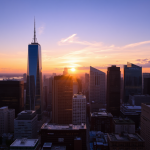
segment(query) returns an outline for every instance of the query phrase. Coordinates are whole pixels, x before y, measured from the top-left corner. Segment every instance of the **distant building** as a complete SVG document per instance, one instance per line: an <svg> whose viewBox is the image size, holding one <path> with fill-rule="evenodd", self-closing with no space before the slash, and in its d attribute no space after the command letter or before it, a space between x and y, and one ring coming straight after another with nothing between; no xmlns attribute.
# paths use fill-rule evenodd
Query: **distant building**
<svg viewBox="0 0 150 150"><path fill-rule="evenodd" d="M8 106L9 109L15 109L15 115L16 117L19 112L20 114L20 111L24 110L24 83L23 81L7 80L5 81L0 81L0 107L7 106Z"/></svg>
<svg viewBox="0 0 150 150"><path fill-rule="evenodd" d="M23 75L23 81L26 82L27 80L27 74L25 72Z"/></svg>
<svg viewBox="0 0 150 150"><path fill-rule="evenodd" d="M61 145L55 146L51 143L44 143L42 150L66 150L66 146L59 146Z"/></svg>
<svg viewBox="0 0 150 150"><path fill-rule="evenodd" d="M150 95L132 95L134 96L130 95L129 96L129 104L133 106L135 105L136 106L141 106L142 103L150 103Z"/></svg>
<svg viewBox="0 0 150 150"><path fill-rule="evenodd" d="M89 91L89 74L85 73L85 90L88 91Z"/></svg>
<svg viewBox="0 0 150 150"><path fill-rule="evenodd" d="M121 76L120 67L116 67L114 64L114 66L108 67L107 74L107 112L109 112L114 116L119 116L120 110L120 91L121 93L120 86Z"/></svg>
<svg viewBox="0 0 150 150"><path fill-rule="evenodd" d="M37 41L36 37L35 24L34 25L34 36L33 41L32 43L28 45L28 54L27 71L27 81L26 98L26 110L36 110L36 111L38 115L38 119L40 120L42 116L41 115L43 106L42 99L42 93L43 89L42 84L42 69L41 52L41 46Z"/></svg>
<svg viewBox="0 0 150 150"><path fill-rule="evenodd" d="M123 132L128 133L135 133L135 125L134 121L130 120L132 119L126 118L114 118L113 121L113 125L114 131L113 129L114 133L121 133Z"/></svg>
<svg viewBox="0 0 150 150"><path fill-rule="evenodd" d="M105 82L105 73L101 71L90 66L90 73L89 88L89 99L91 107L91 112L93 112L97 111L101 108L105 108L106 100Z"/></svg>
<svg viewBox="0 0 150 150"><path fill-rule="evenodd" d="M68 75L68 68L64 68L63 75Z"/></svg>
<svg viewBox="0 0 150 150"><path fill-rule="evenodd" d="M141 106L134 106L126 105L128 106L122 105L120 109L120 116L123 118L129 118L135 122L135 129L139 128L140 124L140 120L141 110Z"/></svg>
<svg viewBox="0 0 150 150"><path fill-rule="evenodd" d="M8 109L8 107L6 106L2 107L0 109L0 135L1 137L3 133L12 133L14 130L14 126L13 123L14 125L15 114L15 110L13 109Z"/></svg>
<svg viewBox="0 0 150 150"><path fill-rule="evenodd" d="M72 110L72 122L73 124L77 124L86 123L86 97L84 95L80 94L75 94L73 95Z"/></svg>
<svg viewBox="0 0 150 150"><path fill-rule="evenodd" d="M150 73L143 73L142 76L143 74L142 79L142 84L143 94L146 95L144 94L149 94L150 96Z"/></svg>
<svg viewBox="0 0 150 150"><path fill-rule="evenodd" d="M114 133L116 134L112 133L108 133L108 138L109 150L115 150L113 149L120 150L144 150L145 144L145 142L141 136L137 134L133 134L123 133L122 134Z"/></svg>
<svg viewBox="0 0 150 150"><path fill-rule="evenodd" d="M90 149L93 150L109 150L108 142L107 137L108 139L107 134L108 133L104 133L100 131L91 131L89 132L90 138Z"/></svg>
<svg viewBox="0 0 150 150"><path fill-rule="evenodd" d="M50 141L53 145L57 145L66 146L66 150L74 150L75 145L74 143L78 142L82 144L82 150L86 150L86 134L87 130L86 125L71 125L73 124L67 125L53 125L45 123L41 128L41 146L45 145L43 144L45 143L49 143ZM80 141L76 141L78 136L79 140Z"/></svg>
<svg viewBox="0 0 150 150"><path fill-rule="evenodd" d="M30 139L37 138L37 125L38 121L37 123L38 115L37 116L36 111L28 110L24 110L26 111L23 111L19 113L17 118L14 121L14 139L26 138Z"/></svg>
<svg viewBox="0 0 150 150"><path fill-rule="evenodd" d="M53 93L52 110L52 122L58 124L71 124L72 122L72 105L73 87L73 80L71 76L55 76L53 82Z"/></svg>
<svg viewBox="0 0 150 150"><path fill-rule="evenodd" d="M113 117L111 113L103 112L95 112L91 113L90 119L91 129L89 130L94 131L100 131L106 133L111 133L113 129L112 127L113 123L112 125L113 122L112 121Z"/></svg>
<svg viewBox="0 0 150 150"><path fill-rule="evenodd" d="M10 150L28 150L26 149L33 150L39 150L39 140L37 139L28 139L22 138L24 139L16 139L10 146Z"/></svg>
<svg viewBox="0 0 150 150"><path fill-rule="evenodd" d="M82 94L82 89L83 91L82 86L82 80L78 78L76 79L78 86L78 92L81 92Z"/></svg>
<svg viewBox="0 0 150 150"><path fill-rule="evenodd" d="M129 63L126 64L128 65L124 65L124 103L127 103L129 99L129 95L141 95L142 93L142 67L140 67L136 65Z"/></svg>
<svg viewBox="0 0 150 150"><path fill-rule="evenodd" d="M140 106L142 106L141 119L141 135L142 137L145 141L145 150L146 150L150 149L150 103L148 104L141 103L143 104Z"/></svg>
<svg viewBox="0 0 150 150"><path fill-rule="evenodd" d="M73 95L76 94L80 93L79 92L78 88L78 84L77 81L73 81Z"/></svg>

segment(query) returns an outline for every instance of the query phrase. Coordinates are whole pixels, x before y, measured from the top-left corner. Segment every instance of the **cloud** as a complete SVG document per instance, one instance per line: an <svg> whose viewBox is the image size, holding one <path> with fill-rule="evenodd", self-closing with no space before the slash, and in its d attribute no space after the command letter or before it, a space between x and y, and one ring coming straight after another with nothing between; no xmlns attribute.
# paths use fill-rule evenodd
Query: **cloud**
<svg viewBox="0 0 150 150"><path fill-rule="evenodd" d="M45 27L43 24L42 27L41 25L38 29L38 32L40 35L43 34Z"/></svg>

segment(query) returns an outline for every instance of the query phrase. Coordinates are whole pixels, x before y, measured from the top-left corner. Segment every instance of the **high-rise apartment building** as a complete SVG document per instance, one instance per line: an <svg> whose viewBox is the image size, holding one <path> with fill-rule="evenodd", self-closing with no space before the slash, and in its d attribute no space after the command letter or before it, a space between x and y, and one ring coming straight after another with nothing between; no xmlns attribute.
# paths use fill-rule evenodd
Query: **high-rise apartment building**
<svg viewBox="0 0 150 150"><path fill-rule="evenodd" d="M72 108L72 123L75 124L79 124L84 123L85 125L86 121L86 97L84 95L80 94L75 94L73 95Z"/></svg>
<svg viewBox="0 0 150 150"><path fill-rule="evenodd" d="M90 66L90 79L89 83L90 81L89 86L89 98L91 106L91 112L93 112L97 111L101 108L104 108L106 103L106 98L105 83L105 73Z"/></svg>
<svg viewBox="0 0 150 150"><path fill-rule="evenodd" d="M39 43L38 44L36 40L35 25L34 27L34 38L32 43L28 45L28 57L27 74L27 82L26 99L26 110L36 110L37 114L39 114L39 119L41 118L40 114L42 113L42 104L43 106L42 99L42 70L41 53L41 47Z"/></svg>
<svg viewBox="0 0 150 150"><path fill-rule="evenodd" d="M8 109L8 107L6 106L2 107L0 109L0 135L1 137L3 133L12 133L14 130L14 124L15 114L15 110L13 109Z"/></svg>
<svg viewBox="0 0 150 150"><path fill-rule="evenodd" d="M136 65L129 63L126 64L128 65L124 65L124 103L127 103L129 99L129 95L141 95L142 93L142 67L140 67Z"/></svg>
<svg viewBox="0 0 150 150"><path fill-rule="evenodd" d="M110 67L108 67L107 74L107 111L111 113L114 116L119 116L120 112L120 86L121 76L120 67L112 66Z"/></svg>
<svg viewBox="0 0 150 150"><path fill-rule="evenodd" d="M9 80L3 80L5 81L0 81L0 107L7 106L8 106L9 109L15 109L15 116L23 110L24 110L24 83L23 81Z"/></svg>
<svg viewBox="0 0 150 150"><path fill-rule="evenodd" d="M72 122L72 105L73 87L73 80L71 76L54 76L53 85L53 90L52 111L52 121L53 123L62 124L71 124Z"/></svg>
<svg viewBox="0 0 150 150"><path fill-rule="evenodd" d="M145 150L148 150L150 147L150 103L146 104L142 103L141 106L142 107L141 110L141 124L140 122L141 128L141 135L144 140L145 140Z"/></svg>
<svg viewBox="0 0 150 150"><path fill-rule="evenodd" d="M14 137L15 139L19 138L19 139L23 138L27 138L32 139L37 138L37 126L38 120L37 122L38 116L36 113L36 111L28 110L24 110L26 111L23 111L19 113L17 118L14 121Z"/></svg>

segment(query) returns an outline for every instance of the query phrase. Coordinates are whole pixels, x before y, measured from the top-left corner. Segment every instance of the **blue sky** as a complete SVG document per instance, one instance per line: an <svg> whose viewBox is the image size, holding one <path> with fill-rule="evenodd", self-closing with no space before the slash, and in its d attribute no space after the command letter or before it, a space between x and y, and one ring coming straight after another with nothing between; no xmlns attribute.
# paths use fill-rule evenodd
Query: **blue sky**
<svg viewBox="0 0 150 150"><path fill-rule="evenodd" d="M93 53L91 45L87 44L83 44L83 42L96 43L103 43L103 47L98 47L100 48L109 47L113 45L118 48L134 43L138 43L146 41L150 41L150 0L30 0L5 0L1 0L0 3L0 58L4 58L0 60L6 70L0 70L0 71L13 72L13 71L22 72L26 70L27 58L27 45L32 41L33 35L33 25L34 17L35 15L36 22L37 38L42 47L43 53L42 60L43 58L43 71L48 72L48 70L55 70L55 68L72 67L82 67L91 65L96 66L104 66L112 63L114 64L119 56L124 55L124 51L119 53L117 56L112 58L107 56L107 59L94 62L92 61L98 54L93 54L91 58L86 59L82 58L82 55L78 56L70 55L68 56L75 59L79 58L85 61L79 61L74 65L58 59L59 58L75 51L81 51L90 48ZM132 56L134 60L139 59L150 59L148 55L148 50L150 47L150 43L135 48ZM57 44L63 39L65 39L75 34L73 41L65 44ZM126 53L124 61L119 60L118 65L125 63L125 60L134 61ZM134 54L137 48L137 53L144 50L144 54L139 53L139 55ZM14 62L14 67L8 62L12 59ZM17 62L21 62L23 67L19 66ZM111 54L115 54L117 52L110 52ZM9 55L10 59L5 56ZM78 42L82 40L82 44ZM131 53L128 48L128 53ZM102 55L103 59L106 56ZM63 60L68 58L63 57ZM110 59L115 61L109 61Z"/></svg>

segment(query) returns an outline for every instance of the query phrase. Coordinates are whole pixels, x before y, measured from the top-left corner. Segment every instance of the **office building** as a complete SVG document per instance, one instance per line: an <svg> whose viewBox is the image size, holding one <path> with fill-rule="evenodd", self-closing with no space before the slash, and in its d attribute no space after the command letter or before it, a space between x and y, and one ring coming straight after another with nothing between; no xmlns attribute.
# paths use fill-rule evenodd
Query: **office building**
<svg viewBox="0 0 150 150"><path fill-rule="evenodd" d="M78 92L82 93L83 88L82 85L82 80L78 78L76 79L78 86Z"/></svg>
<svg viewBox="0 0 150 150"><path fill-rule="evenodd" d="M91 107L91 112L93 112L97 111L101 108L105 108L106 100L105 85L105 73L90 66L90 73L89 88L89 99Z"/></svg>
<svg viewBox="0 0 150 150"><path fill-rule="evenodd" d="M109 150L108 139L107 141L108 136L107 138L107 133L104 133L100 131L91 131L89 132L90 138L90 149L93 150Z"/></svg>
<svg viewBox="0 0 150 150"><path fill-rule="evenodd" d="M116 134L112 133L108 133L107 136L108 134L108 138L109 150L115 150L113 149L120 150L144 150L145 144L144 146L145 142L141 136L137 134L133 133L135 134L121 133L123 134L114 133Z"/></svg>
<svg viewBox="0 0 150 150"><path fill-rule="evenodd" d="M15 115L16 117L18 113L24 109L24 82L22 81L10 80L6 80L4 81L0 81L0 107L7 106L8 106L9 109L15 109Z"/></svg>
<svg viewBox="0 0 150 150"><path fill-rule="evenodd" d="M39 43L37 43L36 36L35 27L35 23L34 25L34 36L33 41L32 43L28 45L28 57L27 74L27 81L26 98L26 110L36 110L36 111L38 115L38 119L41 119L42 107L43 107L42 96L42 70L41 53L41 47Z"/></svg>
<svg viewBox="0 0 150 150"><path fill-rule="evenodd" d="M135 133L135 125L134 121L130 120L132 119L126 118L113 118L113 132L116 133L123 133L121 132L130 133Z"/></svg>
<svg viewBox="0 0 150 150"><path fill-rule="evenodd" d="M108 67L107 74L107 112L109 112L114 116L119 116L120 110L120 91L121 93L120 86L121 76L120 67L112 66L110 67Z"/></svg>
<svg viewBox="0 0 150 150"><path fill-rule="evenodd" d="M12 133L14 130L14 124L15 114L15 110L13 109L8 109L8 106L3 106L5 107L1 107L0 110L0 135L1 137L3 133Z"/></svg>
<svg viewBox="0 0 150 150"><path fill-rule="evenodd" d="M149 94L150 96L150 73L143 73L142 76L143 74L142 79L142 84L143 94L146 95L144 94Z"/></svg>
<svg viewBox="0 0 150 150"><path fill-rule="evenodd" d="M136 65L129 63L126 64L128 65L124 65L124 103L127 103L129 99L129 95L142 95L142 67L140 67Z"/></svg>
<svg viewBox="0 0 150 150"><path fill-rule="evenodd" d="M135 129L139 128L140 124L140 120L141 110L141 106L131 106L129 105L125 106L127 105L122 105L120 109L120 116L123 118L129 118L135 122Z"/></svg>
<svg viewBox="0 0 150 150"><path fill-rule="evenodd" d="M85 91L89 91L89 74L85 73Z"/></svg>
<svg viewBox="0 0 150 150"><path fill-rule="evenodd" d="M148 150L150 147L150 103L146 104L142 103L141 108L142 106L141 115L141 136L145 141L145 150Z"/></svg>
<svg viewBox="0 0 150 150"><path fill-rule="evenodd" d="M80 94L75 94L73 95L72 108L72 122L73 124L77 124L86 123L86 97L84 95Z"/></svg>
<svg viewBox="0 0 150 150"><path fill-rule="evenodd" d="M103 112L95 112L91 113L90 119L91 129L89 130L94 131L100 131L106 133L111 133L113 131L112 124L113 126L112 122L113 123L112 121L113 117L111 113Z"/></svg>
<svg viewBox="0 0 150 150"><path fill-rule="evenodd" d="M141 106L142 103L150 103L150 95L132 95L134 96L130 95L129 96L129 103L131 106L135 106L133 105L137 106Z"/></svg>
<svg viewBox="0 0 150 150"><path fill-rule="evenodd" d="M26 138L30 139L37 138L37 126L38 120L37 122L38 116L36 113L36 111L28 110L24 110L26 111L23 111L19 113L17 118L14 121L14 137L15 139Z"/></svg>
<svg viewBox="0 0 150 150"><path fill-rule="evenodd" d="M10 146L10 150L28 150L26 149L33 150L39 150L40 146L39 145L39 140L37 139L28 139L24 138L22 139L16 139Z"/></svg>
<svg viewBox="0 0 150 150"><path fill-rule="evenodd" d="M53 82L53 92L52 109L52 121L53 123L62 124L71 124L72 122L72 105L73 87L73 80L71 76L55 76Z"/></svg>
<svg viewBox="0 0 150 150"><path fill-rule="evenodd" d="M78 84L76 80L74 80L73 83L73 95L76 94L80 93L78 91Z"/></svg>
<svg viewBox="0 0 150 150"><path fill-rule="evenodd" d="M53 145L57 145L66 146L66 150L73 150L75 145L74 143L78 136L79 139L80 138L82 146L82 150L86 150L86 134L87 130L86 125L82 124L83 125L71 125L73 124L67 125L53 125L45 123L41 128L41 146L45 145L43 144L45 143L49 143L50 141Z"/></svg>

